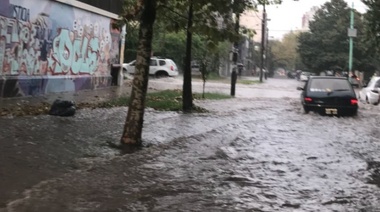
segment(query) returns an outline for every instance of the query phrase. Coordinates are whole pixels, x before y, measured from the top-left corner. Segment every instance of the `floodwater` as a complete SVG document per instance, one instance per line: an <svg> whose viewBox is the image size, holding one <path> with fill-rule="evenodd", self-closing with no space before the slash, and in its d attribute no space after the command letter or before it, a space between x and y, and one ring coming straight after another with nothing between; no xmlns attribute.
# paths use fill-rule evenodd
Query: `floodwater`
<svg viewBox="0 0 380 212"><path fill-rule="evenodd" d="M159 112L148 109L145 115L143 138L147 147L132 154L120 155L118 151L107 147L106 142L118 142L126 116L127 108L80 110L75 117L67 118L46 116L7 118L0 118L0 132L1 149L5 152L0 155L0 207L0 212L49 211L59 212L160 211L293 211L380 211L380 106L361 105L357 117L333 117L302 113L297 88L301 83L288 79L269 79L264 85L237 85L236 98L216 101L198 101L194 103L211 111L206 114L184 114L172 112ZM153 86L181 85L172 79L160 79L149 82ZM229 86L214 83L207 87L208 91L229 92ZM193 91L201 90L201 84L193 83Z"/></svg>

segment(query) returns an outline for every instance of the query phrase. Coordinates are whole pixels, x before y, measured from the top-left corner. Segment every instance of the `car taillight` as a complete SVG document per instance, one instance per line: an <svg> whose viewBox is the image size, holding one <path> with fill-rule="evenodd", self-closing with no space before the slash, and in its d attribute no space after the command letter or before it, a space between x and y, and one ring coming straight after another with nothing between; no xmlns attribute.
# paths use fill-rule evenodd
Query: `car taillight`
<svg viewBox="0 0 380 212"><path fill-rule="evenodd" d="M312 98L308 97L305 97L304 100L306 102L312 102Z"/></svg>
<svg viewBox="0 0 380 212"><path fill-rule="evenodd" d="M170 67L171 71L174 71L174 67L172 66Z"/></svg>
<svg viewBox="0 0 380 212"><path fill-rule="evenodd" d="M356 99L351 99L351 105L357 105L358 104L358 100Z"/></svg>

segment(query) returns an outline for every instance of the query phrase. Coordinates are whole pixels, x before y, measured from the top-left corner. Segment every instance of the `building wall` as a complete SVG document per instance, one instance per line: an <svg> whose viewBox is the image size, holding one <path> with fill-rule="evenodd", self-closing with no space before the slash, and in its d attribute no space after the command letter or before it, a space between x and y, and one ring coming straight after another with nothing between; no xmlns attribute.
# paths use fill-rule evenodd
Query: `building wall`
<svg viewBox="0 0 380 212"><path fill-rule="evenodd" d="M118 30L112 30L111 25L112 19L107 17L52 0L0 0L0 97L12 97L44 94L54 92L75 91L85 89L94 89L111 85L111 64L118 62L120 34Z"/></svg>
<svg viewBox="0 0 380 212"><path fill-rule="evenodd" d="M261 35L262 19L261 19L263 15L262 11L246 10L240 17L240 25L245 27L248 29L254 30L256 33L253 38L253 41L256 42L261 42Z"/></svg>
<svg viewBox="0 0 380 212"><path fill-rule="evenodd" d="M302 30L309 30L309 23L314 20L314 16L316 13L316 11L320 8L316 6L314 6L309 10L311 11L309 11L303 15L302 20Z"/></svg>

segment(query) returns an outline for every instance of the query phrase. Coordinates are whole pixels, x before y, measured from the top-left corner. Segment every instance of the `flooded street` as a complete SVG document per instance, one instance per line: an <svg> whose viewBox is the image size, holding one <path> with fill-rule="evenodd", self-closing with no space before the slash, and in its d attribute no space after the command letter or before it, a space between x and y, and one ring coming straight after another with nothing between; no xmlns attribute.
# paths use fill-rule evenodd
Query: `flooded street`
<svg viewBox="0 0 380 212"><path fill-rule="evenodd" d="M332 117L315 114L303 114L299 98L300 92L295 88L302 84L294 79L270 79L263 84L237 85L235 98L215 101L195 101L196 105L208 109L211 113L195 114L185 114L173 112L162 112L146 109L143 136L146 147L132 154L122 155L116 150L108 147L105 142L119 142L127 111L126 107L107 109L84 109L79 111L75 117L67 118L49 116L21 117L0 117L0 138L2 153L0 159L0 212L68 212L177 211L263 211L267 212L322 211L352 211L375 212L380 210L380 106L365 105L361 104L357 117ZM149 81L150 86L173 88L181 88L182 84L177 79L158 79ZM220 92L229 94L230 84L206 83L206 92ZM202 83L193 81L193 92L200 92Z"/></svg>

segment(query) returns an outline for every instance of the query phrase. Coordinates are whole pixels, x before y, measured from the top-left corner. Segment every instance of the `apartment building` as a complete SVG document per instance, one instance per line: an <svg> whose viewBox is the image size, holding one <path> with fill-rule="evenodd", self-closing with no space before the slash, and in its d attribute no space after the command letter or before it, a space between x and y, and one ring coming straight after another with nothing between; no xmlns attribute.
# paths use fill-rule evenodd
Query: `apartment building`
<svg viewBox="0 0 380 212"><path fill-rule="evenodd" d="M255 32L253 39L254 42L261 42L261 35L262 19L263 13L262 11L246 10L240 17L240 24L241 26L251 30L254 30Z"/></svg>

